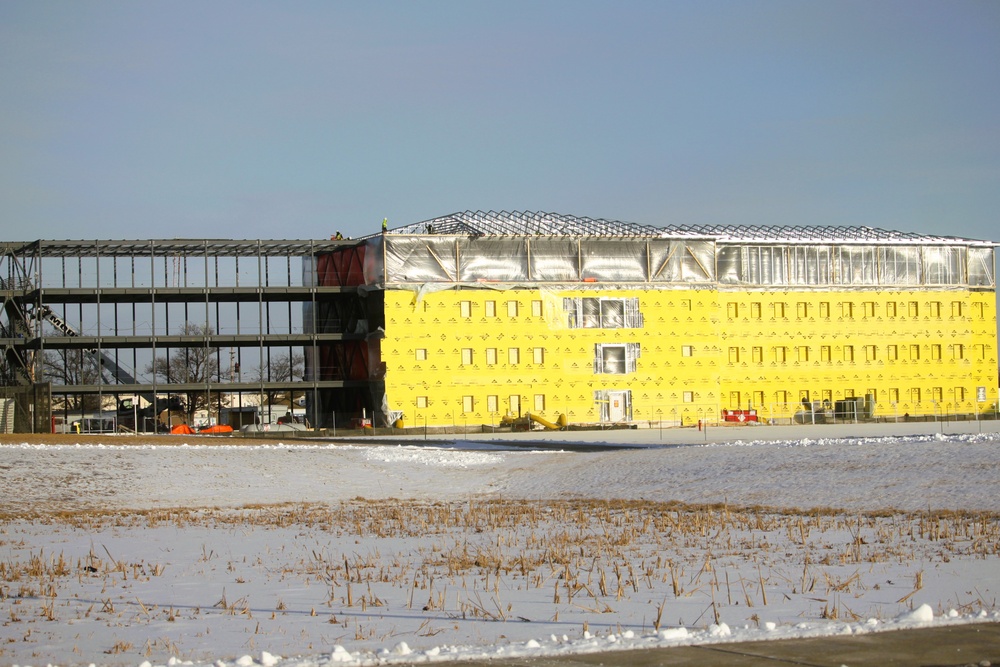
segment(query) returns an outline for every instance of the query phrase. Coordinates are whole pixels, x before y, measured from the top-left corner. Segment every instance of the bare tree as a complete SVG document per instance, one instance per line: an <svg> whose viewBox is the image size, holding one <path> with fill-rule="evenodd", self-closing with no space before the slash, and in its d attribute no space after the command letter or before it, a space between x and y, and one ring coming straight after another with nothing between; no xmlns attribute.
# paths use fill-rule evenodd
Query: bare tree
<svg viewBox="0 0 1000 667"><path fill-rule="evenodd" d="M146 372L170 384L203 384L220 382L218 357L215 349L203 345L170 349L165 356L158 356L146 368ZM187 398L187 413L189 422L196 411L210 407L210 398L208 392L201 390L191 390L184 392ZM210 326L187 323L182 327L180 334L187 337L205 338L215 333ZM212 398L220 399L215 393Z"/></svg>
<svg viewBox="0 0 1000 667"><path fill-rule="evenodd" d="M91 385L100 383L101 367L91 351L83 350L62 350L47 350L41 356L41 372L45 380L57 385ZM95 411L101 409L101 396L94 394L66 394L64 398L63 408L70 411Z"/></svg>
<svg viewBox="0 0 1000 667"><path fill-rule="evenodd" d="M304 374L304 368L305 364L304 355L299 353L288 354L280 353L269 355L268 361L259 368L255 369L252 374L253 382L287 382L291 384L302 381ZM290 402L294 398L293 393L290 389L286 391L277 391L267 390L263 392L263 397L268 404L276 403L286 396Z"/></svg>

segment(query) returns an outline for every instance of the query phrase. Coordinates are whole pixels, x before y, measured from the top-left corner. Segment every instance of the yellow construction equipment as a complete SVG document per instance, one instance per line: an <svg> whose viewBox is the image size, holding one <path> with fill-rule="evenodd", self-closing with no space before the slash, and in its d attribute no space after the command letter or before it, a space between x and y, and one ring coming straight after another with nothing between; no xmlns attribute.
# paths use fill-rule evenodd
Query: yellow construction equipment
<svg viewBox="0 0 1000 667"><path fill-rule="evenodd" d="M529 419L541 425L550 430L562 430L567 426L568 420L565 414L560 414L556 421L557 422L552 422L536 414L530 412L525 416Z"/></svg>

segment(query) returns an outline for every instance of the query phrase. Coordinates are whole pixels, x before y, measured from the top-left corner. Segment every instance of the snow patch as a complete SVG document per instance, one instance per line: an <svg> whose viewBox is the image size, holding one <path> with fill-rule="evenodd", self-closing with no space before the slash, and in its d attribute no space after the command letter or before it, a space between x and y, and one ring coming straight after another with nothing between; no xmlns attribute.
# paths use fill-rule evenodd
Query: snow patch
<svg viewBox="0 0 1000 667"><path fill-rule="evenodd" d="M728 637L733 634L729 625L723 622L716 624L711 624L708 629L709 636L715 638L724 637Z"/></svg>
<svg viewBox="0 0 1000 667"><path fill-rule="evenodd" d="M933 622L934 618L933 609L926 603L921 605L912 611L898 616L896 620L901 623L908 623L925 624Z"/></svg>
<svg viewBox="0 0 1000 667"><path fill-rule="evenodd" d="M659 634L660 638L667 641L688 639L689 633L686 627L679 627L677 628L669 628L661 630Z"/></svg>

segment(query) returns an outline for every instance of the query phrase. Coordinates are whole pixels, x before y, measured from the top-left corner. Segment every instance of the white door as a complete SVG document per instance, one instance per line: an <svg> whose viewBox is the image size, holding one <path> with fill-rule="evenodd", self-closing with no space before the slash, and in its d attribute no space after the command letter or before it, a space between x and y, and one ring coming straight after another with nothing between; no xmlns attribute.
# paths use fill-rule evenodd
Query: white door
<svg viewBox="0 0 1000 667"><path fill-rule="evenodd" d="M608 391L608 407L609 421L614 422L624 421L626 419L627 409L626 391Z"/></svg>

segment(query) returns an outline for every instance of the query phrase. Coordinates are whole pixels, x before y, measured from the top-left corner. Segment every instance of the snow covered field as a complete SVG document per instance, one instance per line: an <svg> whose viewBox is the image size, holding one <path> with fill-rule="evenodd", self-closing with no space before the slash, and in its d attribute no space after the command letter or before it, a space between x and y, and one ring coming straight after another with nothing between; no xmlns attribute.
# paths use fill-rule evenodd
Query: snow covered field
<svg viewBox="0 0 1000 667"><path fill-rule="evenodd" d="M719 443L667 444L653 430L555 434L545 449L527 439L483 436L447 443L368 440L370 444L205 445L196 438L171 444L34 445L11 440L0 448L0 664L166 664L173 659L200 663L310 665L413 662L616 650L626 648L872 631L917 625L999 620L1000 562L1000 435L988 433L896 435L750 440L752 428Z"/></svg>

